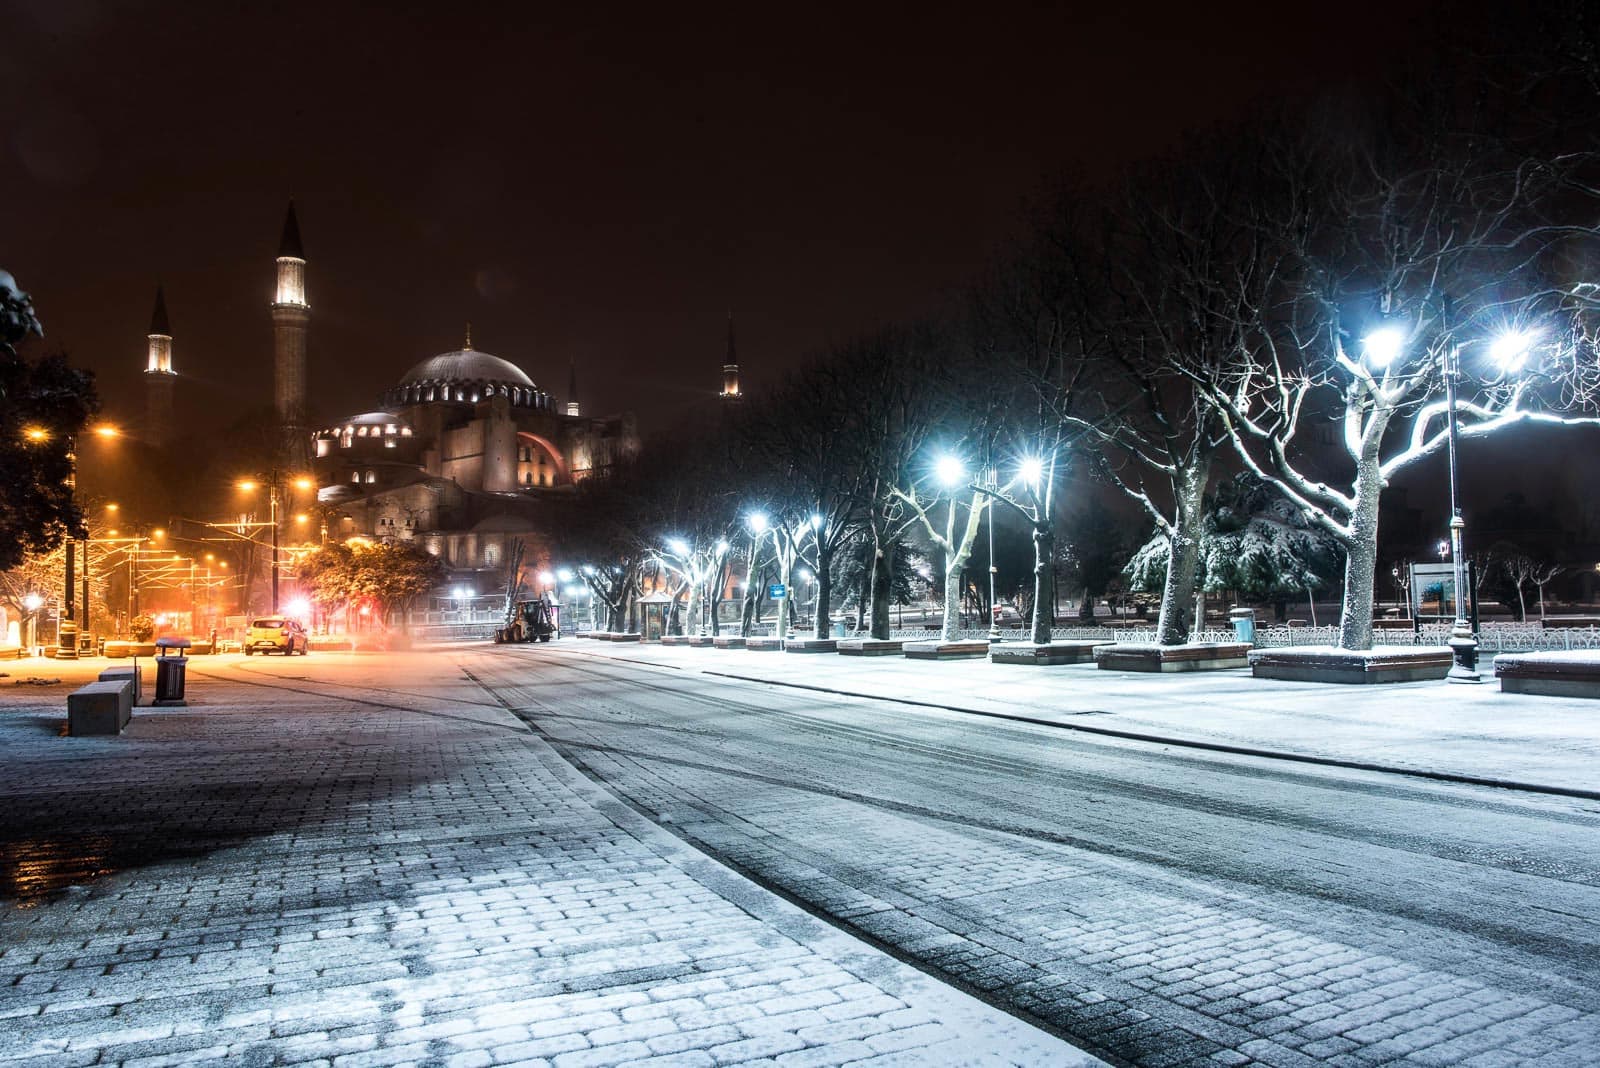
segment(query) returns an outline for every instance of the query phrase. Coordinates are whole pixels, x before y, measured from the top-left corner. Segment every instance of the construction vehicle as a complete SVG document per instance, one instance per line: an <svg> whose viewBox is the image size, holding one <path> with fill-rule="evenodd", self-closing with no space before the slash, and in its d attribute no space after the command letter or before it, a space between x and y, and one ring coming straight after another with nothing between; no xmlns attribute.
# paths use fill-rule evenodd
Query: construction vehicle
<svg viewBox="0 0 1600 1068"><path fill-rule="evenodd" d="M548 642L557 632L555 605L544 595L532 599L521 597L521 579L524 548L522 540L518 539L511 543L505 604L505 623L494 632L495 643L517 643Z"/></svg>

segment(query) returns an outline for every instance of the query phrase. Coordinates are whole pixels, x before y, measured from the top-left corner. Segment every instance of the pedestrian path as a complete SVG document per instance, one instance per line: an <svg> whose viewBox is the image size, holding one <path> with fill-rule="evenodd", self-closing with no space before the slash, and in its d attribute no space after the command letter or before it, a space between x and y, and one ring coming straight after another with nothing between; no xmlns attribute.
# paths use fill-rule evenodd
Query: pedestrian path
<svg viewBox="0 0 1600 1068"><path fill-rule="evenodd" d="M237 1059L243 1064L444 1065L1091 1065L1097 1060L840 932L694 851L577 773L509 713L486 703L450 654L421 657L349 657L248 664L235 657L191 662L191 707L140 711L122 738L61 738L65 692L96 665L56 665L23 673L60 677L61 685L0 690L0 968L0 1064L149 1066Z"/></svg>
<svg viewBox="0 0 1600 1068"><path fill-rule="evenodd" d="M703 671L859 696L930 704L943 708L1033 719L1089 731L1109 731L1478 779L1531 784L1600 795L1600 701L1502 693L1490 673L1479 686L1452 685L1443 681L1369 686L1290 682L1252 678L1247 669L1156 675L1098 670L1093 664L1049 667L990 664L986 659L938 662L655 646L610 647L582 640L563 643L564 651L641 661L683 671Z"/></svg>

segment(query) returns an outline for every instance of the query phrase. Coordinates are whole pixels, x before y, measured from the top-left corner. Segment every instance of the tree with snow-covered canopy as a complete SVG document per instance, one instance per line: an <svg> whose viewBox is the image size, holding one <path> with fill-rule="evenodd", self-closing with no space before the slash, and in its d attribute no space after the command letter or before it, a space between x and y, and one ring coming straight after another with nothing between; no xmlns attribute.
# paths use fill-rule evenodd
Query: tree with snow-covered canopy
<svg viewBox="0 0 1600 1068"><path fill-rule="evenodd" d="M1220 483L1207 500L1200 539L1197 583L1207 593L1234 592L1244 601L1275 601L1325 588L1342 562L1343 551L1336 538L1307 519L1301 511L1262 480L1244 471ZM1123 570L1131 589L1151 591L1162 589L1170 548L1166 534L1159 529L1137 551Z"/></svg>
<svg viewBox="0 0 1600 1068"><path fill-rule="evenodd" d="M1551 281L1553 231L1537 213L1552 184L1549 165L1486 148L1480 132L1468 129L1445 100L1394 94L1382 118L1330 113L1280 136L1275 196L1233 208L1241 218L1251 218L1261 241L1281 243L1282 256L1271 302L1240 307L1239 344L1223 375L1190 374L1221 421L1240 458L1346 550L1339 646L1362 651L1371 648L1380 495L1398 475L1446 448L1449 435L1447 375L1457 378L1459 438L1476 440L1520 423L1576 423L1569 406L1583 399L1595 357L1571 326L1571 300ZM1318 423L1333 429L1333 450L1306 446Z"/></svg>

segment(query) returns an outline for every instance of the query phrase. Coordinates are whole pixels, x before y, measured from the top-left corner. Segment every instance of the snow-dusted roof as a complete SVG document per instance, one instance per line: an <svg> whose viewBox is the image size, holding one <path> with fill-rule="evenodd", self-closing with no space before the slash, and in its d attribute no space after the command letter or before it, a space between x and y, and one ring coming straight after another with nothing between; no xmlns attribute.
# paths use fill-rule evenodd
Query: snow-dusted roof
<svg viewBox="0 0 1600 1068"><path fill-rule="evenodd" d="M422 361L409 370L400 381L400 385L436 382L483 382L502 383L532 388L536 385L527 374L511 362L474 349L463 349L434 356Z"/></svg>

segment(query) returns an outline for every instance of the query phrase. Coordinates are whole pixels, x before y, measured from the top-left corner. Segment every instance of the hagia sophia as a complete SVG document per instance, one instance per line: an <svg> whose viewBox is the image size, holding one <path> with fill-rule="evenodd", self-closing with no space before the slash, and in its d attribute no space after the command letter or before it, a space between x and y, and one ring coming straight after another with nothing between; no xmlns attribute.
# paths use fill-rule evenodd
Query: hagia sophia
<svg viewBox="0 0 1600 1068"><path fill-rule="evenodd" d="M569 363L566 398L560 403L514 362L473 348L469 325L461 349L423 358L388 388L375 390L377 407L336 420L313 422L308 409L308 337L311 319L305 251L291 201L276 258L276 291L270 310L274 333L273 391L287 470L316 477L315 504L323 537L340 539L355 536L412 542L445 560L453 583L468 582L475 592L488 593L503 577L495 575L507 559L509 542L518 536L538 538L541 504L640 448L634 415L584 416L577 393L575 364ZM158 444L171 431L175 382L172 330L159 288L147 341L145 435ZM723 365L722 397L739 397L738 368L730 333L729 350Z"/></svg>

